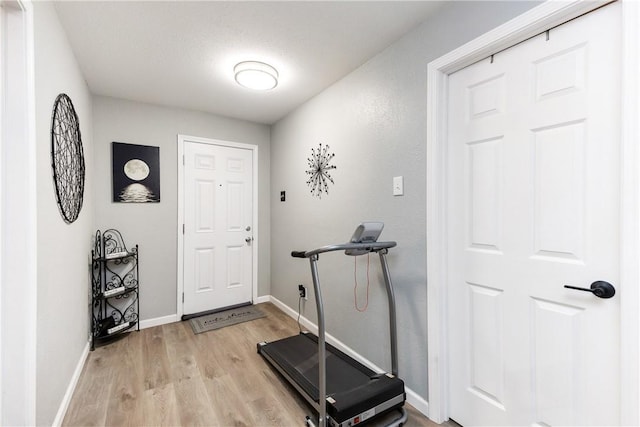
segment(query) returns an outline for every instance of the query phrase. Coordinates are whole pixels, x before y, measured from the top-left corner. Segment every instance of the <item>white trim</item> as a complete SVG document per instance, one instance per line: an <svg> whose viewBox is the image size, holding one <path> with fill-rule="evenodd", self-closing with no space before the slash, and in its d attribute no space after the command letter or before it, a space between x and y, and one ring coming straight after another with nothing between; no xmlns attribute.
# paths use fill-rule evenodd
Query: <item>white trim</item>
<svg viewBox="0 0 640 427"><path fill-rule="evenodd" d="M36 202L37 197L36 168L35 74L34 69L34 27L33 6L29 0L3 1L3 9L12 13L11 19L3 12L3 26L11 30L12 50L16 56L5 64L4 86L2 96L2 117L3 123L0 149L2 153L2 172L5 177L19 171L24 178L19 185L3 186L1 191L2 203L2 234L0 253L3 267L1 281L3 305L0 312L5 320L2 324L2 339L3 357L0 363L0 375L4 392L0 394L0 425L35 425L36 421L37 281L37 225ZM6 99L12 99L12 104L7 107ZM6 323L6 319L11 319L11 324ZM11 79L10 85L6 79Z"/></svg>
<svg viewBox="0 0 640 427"><path fill-rule="evenodd" d="M182 296L184 289L184 236L182 232L182 225L184 222L184 205L183 201L184 187L184 166L183 162L184 150L184 144L188 141L207 144L218 145L228 147L246 149L252 151L253 175L253 191L252 228L253 232L252 253L252 300L258 295L258 253L257 249L259 245L258 212L259 211L258 198L258 176L259 172L258 157L258 146L253 144L249 144L177 134L178 152L178 222L177 226L178 246L177 257L178 255L177 282L177 306L176 315L179 320L184 313L183 309Z"/></svg>
<svg viewBox="0 0 640 427"><path fill-rule="evenodd" d="M7 61L5 49L5 41L8 37L6 34L4 19L5 13L0 6L0 178L3 177L4 146L6 139L4 135L4 128L5 114L4 109L6 104L5 99L6 74L5 69ZM4 375L1 374L4 372L3 359L3 335L2 331L3 325L2 317L3 297L3 281L4 248L0 247L0 424L2 424L3 416L3 401L2 396L4 396ZM4 241L3 234L4 222L3 222L5 206L9 204L4 202L5 192L4 187L0 182L0 242Z"/></svg>
<svg viewBox="0 0 640 427"><path fill-rule="evenodd" d="M609 3L614 0L581 1L583 0L559 1L550 0L526 12L454 50L429 63L429 67L445 75L450 74L489 56L525 40L546 30ZM429 110L429 115L439 116L434 110Z"/></svg>
<svg viewBox="0 0 640 427"><path fill-rule="evenodd" d="M184 236L183 232L184 222L184 204L183 200L184 186L184 140L187 138L179 134L177 144L178 156L177 160L178 164L178 176L177 219L178 217L177 226L177 276L176 315L179 320L183 314L183 304L182 297L184 290Z"/></svg>
<svg viewBox="0 0 640 427"><path fill-rule="evenodd" d="M439 424L449 419L448 405L447 284L446 270L447 264L446 168L447 162L445 149L448 75L492 54L566 21L595 9L609 2L562 1L548 1L441 57L428 64L427 123L427 272L428 354L429 418ZM638 214L640 210L640 154L637 146L640 136L637 117L640 116L638 80L639 32L636 25L640 20L639 5L631 1L623 1L623 42L626 61L623 68L622 91L624 102L622 122L623 146L622 231L621 289L625 297L621 299L621 338L623 355L621 361L621 415L625 424L640 425L640 410L637 405L640 398L640 362L638 358L640 343L640 322L637 311L640 305L638 260L640 256Z"/></svg>
<svg viewBox="0 0 640 427"><path fill-rule="evenodd" d="M33 7L30 0L22 4L26 14L26 29L27 107L28 159L31 182L28 189L29 204L21 208L25 209L29 205L28 224L30 232L25 234L25 238L29 239L30 261L26 263L26 268L31 270L30 274L26 274L23 283L26 288L25 294L27 307L25 315L27 319L23 325L26 330L27 343L26 347L25 364L29 369L27 378L26 405L28 412L25 416L26 423L35 425L37 414L36 390L37 384L37 293L38 287L37 268L38 264L37 251L37 178L36 174L37 168L36 116L35 61L35 28Z"/></svg>
<svg viewBox="0 0 640 427"><path fill-rule="evenodd" d="M54 420L51 427L57 427L62 425L65 416L82 372L88 356L90 348L90 342L87 342L80 357L65 393Z"/></svg>
<svg viewBox="0 0 640 427"><path fill-rule="evenodd" d="M640 183L640 150L638 146L640 139L640 77L640 3L633 1L623 1L622 6L622 55L623 59L621 81L622 105L621 196L621 286L621 328L620 332L621 346L620 372L621 384L621 425L640 425L640 361L638 356L640 352L640 316L638 312L640 305L640 270L638 264L640 257Z"/></svg>
<svg viewBox="0 0 640 427"><path fill-rule="evenodd" d="M169 315L140 321L140 330L145 329L166 324L168 324L180 321L180 317L176 314L172 314L174 315Z"/></svg>
<svg viewBox="0 0 640 427"><path fill-rule="evenodd" d="M424 415L427 416L429 412L429 406L428 401L423 398L415 392L405 386L406 398L407 402L417 410Z"/></svg>
<svg viewBox="0 0 640 427"><path fill-rule="evenodd" d="M268 296L263 296L255 297L253 301L253 304L259 304L269 302L271 302L271 296L267 295Z"/></svg>
<svg viewBox="0 0 640 427"><path fill-rule="evenodd" d="M377 372L389 372L379 367L330 334L325 335L327 342L357 361ZM405 386L405 391L407 396L407 402L423 414L428 415L428 402L422 398L415 392ZM287 315L295 320L298 318L298 313L278 299L275 296L261 297L266 299ZM317 334L318 330L317 325L302 315L300 317L300 323L304 328L312 333Z"/></svg>

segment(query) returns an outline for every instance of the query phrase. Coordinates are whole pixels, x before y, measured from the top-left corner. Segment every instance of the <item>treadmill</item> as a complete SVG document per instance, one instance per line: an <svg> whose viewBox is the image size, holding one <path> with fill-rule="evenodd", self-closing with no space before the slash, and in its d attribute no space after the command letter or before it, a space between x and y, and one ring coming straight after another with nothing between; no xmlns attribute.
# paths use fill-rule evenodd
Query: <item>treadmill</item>
<svg viewBox="0 0 640 427"><path fill-rule="evenodd" d="M398 426L406 422L407 415L403 407L406 398L403 381L397 377L397 341L395 300L386 258L389 248L396 247L396 242L377 242L384 225L378 222L365 222L358 226L349 243L326 246L308 251L292 251L291 256L298 258L309 258L317 307L318 337L306 332L276 341L257 343L257 350L308 402L318 413L318 426L347 427L358 425L394 410L399 410L399 417L394 419L388 426ZM378 253L388 296L392 369L391 373L378 373L325 342L325 319L317 264L320 253L344 251L346 255L356 256L371 253ZM306 426L315 426L314 421L307 415Z"/></svg>

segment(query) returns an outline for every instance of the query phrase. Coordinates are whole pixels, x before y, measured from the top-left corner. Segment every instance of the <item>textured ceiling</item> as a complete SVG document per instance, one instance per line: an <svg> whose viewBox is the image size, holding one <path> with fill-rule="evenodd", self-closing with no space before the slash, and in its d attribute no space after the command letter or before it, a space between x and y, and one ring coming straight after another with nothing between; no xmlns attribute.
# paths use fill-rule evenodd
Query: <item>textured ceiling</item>
<svg viewBox="0 0 640 427"><path fill-rule="evenodd" d="M310 2L304 1L273 2L269 1L154 1L140 2L118 1L65 1L56 3L56 9L90 89L95 94L207 112L257 122L271 124L365 62L423 21L440 6L443 2L417 1L335 1ZM280 84L269 92L256 92L237 86L232 71L235 63L248 60L264 61L276 67L280 75Z"/></svg>

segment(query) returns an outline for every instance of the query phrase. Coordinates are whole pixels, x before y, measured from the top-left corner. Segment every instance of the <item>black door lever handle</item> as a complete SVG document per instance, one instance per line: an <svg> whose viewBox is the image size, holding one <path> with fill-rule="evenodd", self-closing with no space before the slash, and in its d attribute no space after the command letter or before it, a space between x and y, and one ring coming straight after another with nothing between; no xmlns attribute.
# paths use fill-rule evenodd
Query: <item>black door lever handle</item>
<svg viewBox="0 0 640 427"><path fill-rule="evenodd" d="M591 284L590 288L584 288L567 285L564 285L565 288L576 290L585 291L593 293L597 297L605 299L613 297L615 294L615 288L609 283L605 281L596 281Z"/></svg>

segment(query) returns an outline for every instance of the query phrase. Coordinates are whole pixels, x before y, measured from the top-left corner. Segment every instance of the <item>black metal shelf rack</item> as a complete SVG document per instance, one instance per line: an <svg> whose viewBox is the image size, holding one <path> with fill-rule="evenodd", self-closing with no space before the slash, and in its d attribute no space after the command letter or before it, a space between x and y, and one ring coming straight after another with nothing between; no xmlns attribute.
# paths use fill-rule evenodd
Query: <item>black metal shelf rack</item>
<svg viewBox="0 0 640 427"><path fill-rule="evenodd" d="M110 339L123 333L131 331L134 327L139 331L139 276L138 259L139 251L138 244L128 250L120 231L113 229L108 229L102 234L100 230L96 231L94 246L92 251L91 280L91 350L95 349L96 342Z"/></svg>

